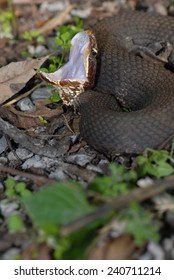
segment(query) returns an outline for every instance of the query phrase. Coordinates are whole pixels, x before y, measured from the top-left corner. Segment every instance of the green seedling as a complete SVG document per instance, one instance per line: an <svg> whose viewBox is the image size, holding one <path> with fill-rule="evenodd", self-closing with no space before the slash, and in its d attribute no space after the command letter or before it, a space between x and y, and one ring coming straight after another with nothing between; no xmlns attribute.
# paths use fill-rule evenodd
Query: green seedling
<svg viewBox="0 0 174 280"><path fill-rule="evenodd" d="M14 233L21 232L24 228L24 224L22 219L19 215L15 214L10 215L7 219L7 226L10 233Z"/></svg>
<svg viewBox="0 0 174 280"><path fill-rule="evenodd" d="M5 193L7 197L17 196L18 197L26 197L31 195L31 191L30 191L26 188L26 184L23 182L16 182L12 177L8 177L6 181L5 182L5 189L6 187Z"/></svg>
<svg viewBox="0 0 174 280"><path fill-rule="evenodd" d="M38 117L40 121L44 124L48 124L48 122L43 116L39 115Z"/></svg>
<svg viewBox="0 0 174 280"><path fill-rule="evenodd" d="M146 210L137 202L131 202L129 206L122 214L122 219L126 220L126 223L125 232L133 236L135 244L140 247L143 243L149 241L147 240L159 241L159 229L157 224L154 224L153 218L151 213Z"/></svg>
<svg viewBox="0 0 174 280"><path fill-rule="evenodd" d="M135 171L133 170L128 170L122 165L111 164L109 165L110 173L108 176L98 177L91 183L90 188L91 189L98 192L103 195L108 196L117 196L126 192L131 189L134 185L137 179L137 175Z"/></svg>
<svg viewBox="0 0 174 280"><path fill-rule="evenodd" d="M172 164L173 160L169 152L165 150L159 150L161 151L150 149L148 147L144 153L136 158L137 170L139 177L141 177L147 175L151 175L157 178L160 178L172 174L174 170Z"/></svg>
<svg viewBox="0 0 174 280"><path fill-rule="evenodd" d="M22 36L22 38L29 41L36 40L37 43L43 44L45 41L44 37L40 32L39 30L34 30L30 31L25 31Z"/></svg>
<svg viewBox="0 0 174 280"><path fill-rule="evenodd" d="M0 33L2 37L4 37L12 39L13 37L12 29L13 13L10 11L4 11L4 12L0 10Z"/></svg>

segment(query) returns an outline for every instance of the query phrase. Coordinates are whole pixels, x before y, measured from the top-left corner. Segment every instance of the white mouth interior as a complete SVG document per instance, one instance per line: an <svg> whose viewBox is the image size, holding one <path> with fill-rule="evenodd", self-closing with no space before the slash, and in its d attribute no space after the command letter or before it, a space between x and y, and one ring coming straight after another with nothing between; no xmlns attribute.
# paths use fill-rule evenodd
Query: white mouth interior
<svg viewBox="0 0 174 280"><path fill-rule="evenodd" d="M87 49L89 41L88 40L88 35L86 32L82 31L75 35L71 41L71 46L72 44L70 51L69 60L66 64L56 71L52 73L47 73L41 72L43 76L44 76L50 80L64 80L68 79L79 80L86 80L86 74L84 60L84 54L86 49Z"/></svg>

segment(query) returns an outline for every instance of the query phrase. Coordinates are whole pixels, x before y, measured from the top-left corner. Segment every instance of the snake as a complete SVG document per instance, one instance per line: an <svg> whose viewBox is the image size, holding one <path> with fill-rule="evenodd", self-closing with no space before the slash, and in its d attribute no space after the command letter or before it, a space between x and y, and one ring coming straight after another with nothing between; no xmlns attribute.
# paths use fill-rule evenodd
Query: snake
<svg viewBox="0 0 174 280"><path fill-rule="evenodd" d="M40 77L58 88L64 104L75 106L79 111L81 116L80 121L80 133L83 139L91 146L100 152L112 155L123 154L140 154L148 147L154 149L158 148L164 143L173 137L174 131L174 75L172 66L174 39L174 18L166 16L137 11L123 11L114 16L105 18L96 23L91 29L79 32L72 40L69 60L63 67L52 73L48 73L40 72ZM170 49L164 62L158 61L160 58L159 54L165 53L166 49Z"/></svg>

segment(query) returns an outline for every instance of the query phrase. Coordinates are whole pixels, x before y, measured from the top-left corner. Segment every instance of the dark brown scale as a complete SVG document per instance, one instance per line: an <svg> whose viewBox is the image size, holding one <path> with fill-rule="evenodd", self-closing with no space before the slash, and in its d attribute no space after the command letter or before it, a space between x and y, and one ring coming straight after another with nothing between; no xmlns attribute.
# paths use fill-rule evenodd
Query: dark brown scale
<svg viewBox="0 0 174 280"><path fill-rule="evenodd" d="M141 58L127 51L123 47L126 41L124 38L128 36L133 38L134 43L138 45L147 46L155 42L167 42L174 43L174 19L169 17L153 15L147 13L133 12L128 13L122 13L114 18L108 18L97 24L95 28L99 50L98 65L96 79L96 83L94 89L83 93L80 97L80 108L81 114L80 131L82 136L88 143L99 151L111 154L124 153L141 153L147 147L156 148L167 139L173 135L174 131L174 74L159 64ZM131 112L125 112L121 111L123 107L131 109Z"/></svg>

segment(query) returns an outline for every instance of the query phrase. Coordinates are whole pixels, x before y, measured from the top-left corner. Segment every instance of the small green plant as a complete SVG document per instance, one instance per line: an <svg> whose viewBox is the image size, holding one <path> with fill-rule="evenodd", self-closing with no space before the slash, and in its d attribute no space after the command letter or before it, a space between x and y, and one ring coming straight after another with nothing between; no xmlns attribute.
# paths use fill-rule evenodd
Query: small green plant
<svg viewBox="0 0 174 280"><path fill-rule="evenodd" d="M14 233L22 231L24 228L24 224L22 219L19 215L15 214L11 215L7 218L7 226L10 233Z"/></svg>
<svg viewBox="0 0 174 280"><path fill-rule="evenodd" d="M51 94L50 100L54 103L58 103L61 99L57 91L58 90L53 89L52 92L52 96Z"/></svg>
<svg viewBox="0 0 174 280"><path fill-rule="evenodd" d="M31 195L31 191L30 191L26 188L26 184L23 182L16 182L12 177L8 177L5 182L5 189L6 187L5 193L7 197L17 196L18 197L26 197Z"/></svg>
<svg viewBox="0 0 174 280"><path fill-rule="evenodd" d="M159 150L161 151L150 149L148 147L144 153L136 158L137 170L138 176L141 177L147 175L151 175L157 178L160 178L172 174L174 170L172 164L170 163L174 161L173 160L169 152L165 150Z"/></svg>
<svg viewBox="0 0 174 280"><path fill-rule="evenodd" d="M137 175L135 171L133 170L128 170L122 165L111 164L109 165L110 173L108 176L98 177L91 183L90 188L91 189L98 192L103 195L108 196L117 196L128 191L129 190L133 187L137 179Z"/></svg>
<svg viewBox="0 0 174 280"><path fill-rule="evenodd" d="M39 115L38 116L39 120L44 124L48 124L48 122L43 116Z"/></svg>
<svg viewBox="0 0 174 280"><path fill-rule="evenodd" d="M52 56L49 57L49 64L48 68L43 68L43 67L38 70L40 70L47 73L55 72L57 70L63 65L63 56L59 57L60 56L56 57L52 55Z"/></svg>
<svg viewBox="0 0 174 280"><path fill-rule="evenodd" d="M0 9L0 36L12 39L13 38L12 29L13 13L10 11L1 11Z"/></svg>
<svg viewBox="0 0 174 280"><path fill-rule="evenodd" d="M69 49L71 46L71 39L79 32L83 30L83 20L78 17L74 17L74 20L75 24L67 25L61 25L57 34L55 38L55 42L58 43L56 44L62 47L62 49Z"/></svg>
<svg viewBox="0 0 174 280"><path fill-rule="evenodd" d="M39 30L33 30L31 31L25 31L22 36L22 38L29 41L34 40L36 40L37 43L43 44L45 41L44 37L40 32Z"/></svg>
<svg viewBox="0 0 174 280"><path fill-rule="evenodd" d="M158 227L153 221L151 213L146 210L137 202L131 202L129 206L122 214L121 218L127 221L126 222L125 232L133 236L135 244L138 246L142 245L142 243L146 242L149 240L157 241L159 240L159 236L158 231L159 231Z"/></svg>
<svg viewBox="0 0 174 280"><path fill-rule="evenodd" d="M34 30L30 31L25 31L22 35L22 37L24 40L31 41L33 40L36 44L41 44L45 43L45 39L43 35L41 34L39 30ZM34 55L28 51L30 50L25 49L27 50L22 51L21 54L22 57L30 57Z"/></svg>
<svg viewBox="0 0 174 280"><path fill-rule="evenodd" d="M30 57L31 55L31 53L27 50L25 50L21 52L21 56L24 58Z"/></svg>
<svg viewBox="0 0 174 280"><path fill-rule="evenodd" d="M11 39L15 38L17 34L17 31L16 20L13 8L12 1L13 0L7 0L7 9L8 10L4 11L0 9L0 38L3 37L5 37Z"/></svg>

